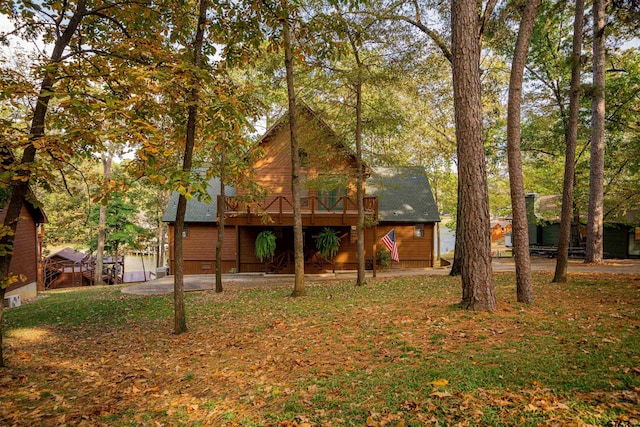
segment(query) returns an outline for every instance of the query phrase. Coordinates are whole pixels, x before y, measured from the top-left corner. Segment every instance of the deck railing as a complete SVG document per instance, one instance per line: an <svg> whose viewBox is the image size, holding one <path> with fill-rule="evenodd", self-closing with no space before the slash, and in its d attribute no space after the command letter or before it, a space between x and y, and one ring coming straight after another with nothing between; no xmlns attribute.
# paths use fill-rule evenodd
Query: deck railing
<svg viewBox="0 0 640 427"><path fill-rule="evenodd" d="M218 201L219 212L233 216L260 217L271 216L279 223L284 215L291 215L293 211L293 202L291 198L286 196L270 196L259 202L248 202L243 197L226 196L223 203L219 196ZM357 203L355 199L347 196L332 198L313 196L301 198L301 214L310 215L312 220L317 216L342 214L345 218L348 215L357 215ZM378 211L378 198L374 196L364 197L364 207L365 215L372 217L377 221Z"/></svg>

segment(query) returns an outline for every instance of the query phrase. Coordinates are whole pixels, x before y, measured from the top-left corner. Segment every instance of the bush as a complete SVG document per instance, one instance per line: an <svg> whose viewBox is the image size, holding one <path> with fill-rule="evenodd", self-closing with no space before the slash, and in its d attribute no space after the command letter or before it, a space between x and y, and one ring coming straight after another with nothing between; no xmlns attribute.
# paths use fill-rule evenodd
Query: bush
<svg viewBox="0 0 640 427"><path fill-rule="evenodd" d="M377 249L376 254L376 262L380 269L387 269L391 267L392 260L391 259L391 255L389 251L384 247L381 247Z"/></svg>

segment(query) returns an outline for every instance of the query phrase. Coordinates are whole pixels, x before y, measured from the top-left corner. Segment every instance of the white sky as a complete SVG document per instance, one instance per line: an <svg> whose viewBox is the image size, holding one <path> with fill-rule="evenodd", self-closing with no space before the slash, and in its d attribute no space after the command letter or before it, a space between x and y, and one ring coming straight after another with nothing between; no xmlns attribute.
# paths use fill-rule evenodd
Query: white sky
<svg viewBox="0 0 640 427"><path fill-rule="evenodd" d="M31 42L24 41L24 40L18 37L10 37L9 46L0 45L0 53L4 54L12 52L16 50L21 50L27 52L36 50L36 48L39 50L46 46L42 43L35 44ZM11 32L14 28L12 23L9 19L7 15L0 13L0 33Z"/></svg>

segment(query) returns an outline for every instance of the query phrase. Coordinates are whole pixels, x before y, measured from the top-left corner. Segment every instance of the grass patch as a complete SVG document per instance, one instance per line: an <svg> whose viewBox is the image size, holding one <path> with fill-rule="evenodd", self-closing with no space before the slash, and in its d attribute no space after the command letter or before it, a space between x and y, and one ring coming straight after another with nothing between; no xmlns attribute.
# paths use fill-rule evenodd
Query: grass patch
<svg viewBox="0 0 640 427"><path fill-rule="evenodd" d="M569 284L551 284L549 274L535 274L536 306L515 303L514 275L502 272L494 277L500 306L495 313L477 313L458 310L459 279L447 277L415 277L373 282L362 288L342 282L309 285L307 297L293 299L286 287L193 293L187 294L188 333L173 336L173 297L140 297L122 294L118 287L85 288L50 293L37 301L6 312L5 350L8 367L0 371L0 425L74 425L84 423L118 425L348 425L552 425L575 424L612 425L617 422L637 422L640 384L640 276L572 275Z"/></svg>

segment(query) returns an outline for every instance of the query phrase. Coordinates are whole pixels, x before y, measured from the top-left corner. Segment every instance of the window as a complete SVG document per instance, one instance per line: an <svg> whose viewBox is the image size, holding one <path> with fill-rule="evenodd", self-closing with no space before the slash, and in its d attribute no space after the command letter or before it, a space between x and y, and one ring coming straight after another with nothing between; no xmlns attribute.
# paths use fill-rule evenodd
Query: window
<svg viewBox="0 0 640 427"><path fill-rule="evenodd" d="M331 190L320 190L319 192L320 210L343 210L343 201L342 197L346 196L346 188L336 188Z"/></svg>
<svg viewBox="0 0 640 427"><path fill-rule="evenodd" d="M301 148L298 150L300 166L303 167L308 167L309 165L309 160L307 151L303 148Z"/></svg>
<svg viewBox="0 0 640 427"><path fill-rule="evenodd" d="M424 224L416 224L414 228L414 237L417 238L424 238Z"/></svg>
<svg viewBox="0 0 640 427"><path fill-rule="evenodd" d="M188 225L186 224L184 224L184 229L182 234L183 238L189 237L188 236L189 234L188 229Z"/></svg>

